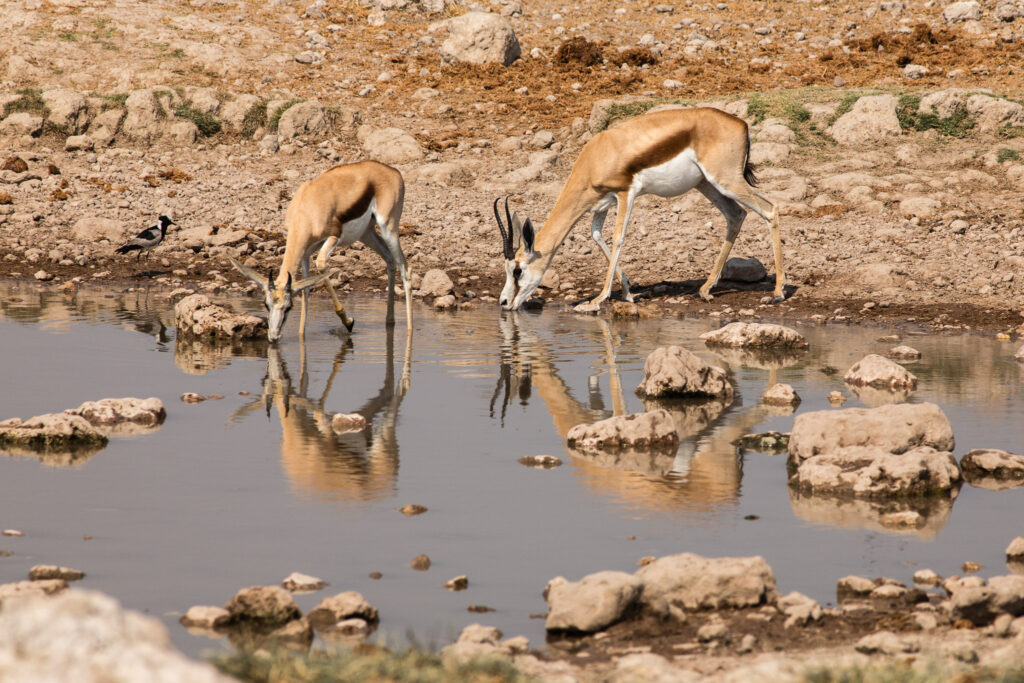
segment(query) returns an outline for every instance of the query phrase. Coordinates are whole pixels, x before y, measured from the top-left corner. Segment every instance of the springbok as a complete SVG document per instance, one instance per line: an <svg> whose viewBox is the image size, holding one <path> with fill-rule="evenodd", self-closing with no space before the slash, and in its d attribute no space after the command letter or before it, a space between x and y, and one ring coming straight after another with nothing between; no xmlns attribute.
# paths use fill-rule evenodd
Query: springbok
<svg viewBox="0 0 1024 683"><path fill-rule="evenodd" d="M333 167L299 187L286 212L287 239L282 263L276 278L271 275L265 278L256 271L231 258L233 266L263 288L268 312L268 339L273 342L280 338L283 325L292 306L292 295L302 292L300 337L304 337L309 289L322 282L326 283L336 313L349 332L355 323L346 313L325 272L309 277L309 258L319 250L316 261L318 270L325 271L328 258L337 245L346 246L358 241L367 245L382 257L387 267L388 285L386 325L394 326L394 289L396 264L400 269L405 296L407 323L411 329L411 302L409 297L408 268L399 243L399 225L404 203L404 182L399 170L375 161L365 161ZM296 279L301 266L302 279Z"/></svg>
<svg viewBox="0 0 1024 683"><path fill-rule="evenodd" d="M544 225L536 231L528 218L524 222L509 214L507 200L505 206L507 230L498 214L498 200L493 207L502 237L507 279L499 300L504 309L518 310L538 286L557 251L576 222L588 211L594 212L591 234L610 263L602 290L592 303L599 304L609 297L614 276L618 275L626 301L632 301L627 278L617 265L635 198L646 193L673 198L695 188L712 202L726 219L726 240L708 278L699 291L703 300L712 300L710 291L716 284L749 208L768 222L773 240L776 274L774 302L783 301L785 280L777 205L754 190L756 179L749 161L749 134L746 122L712 107L654 112L638 116L597 134L584 146ZM600 235L608 209L618 204L611 252Z"/></svg>

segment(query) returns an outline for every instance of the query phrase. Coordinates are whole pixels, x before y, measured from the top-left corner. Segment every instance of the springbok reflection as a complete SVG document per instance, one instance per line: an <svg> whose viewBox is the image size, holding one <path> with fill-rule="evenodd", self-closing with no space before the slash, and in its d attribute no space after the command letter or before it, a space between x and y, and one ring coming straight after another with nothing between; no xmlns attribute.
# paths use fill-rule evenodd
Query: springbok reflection
<svg viewBox="0 0 1024 683"><path fill-rule="evenodd" d="M764 406L753 407L729 422L723 419L733 410L730 402L710 400L706 401L644 401L644 410L663 408L672 413L680 438L680 446L674 455L632 451L584 453L571 449L565 451L577 467L577 474L593 489L647 509L688 509L700 511L722 504L733 504L738 497L742 473L742 463L732 441L769 416ZM501 397L501 419L504 423L507 407L517 401L527 404L534 390L544 403L560 436L564 437L573 426L628 413L616 357L616 337L608 321L598 318L574 318L574 326L589 326L587 333L600 339L605 351L602 369L589 377L587 402L578 401L558 372L551 351L532 326L529 317L515 312L504 313L500 323L504 341L499 380L491 401L491 415L497 417L495 407ZM600 389L600 375L608 374L611 406L607 407Z"/></svg>
<svg viewBox="0 0 1024 683"><path fill-rule="evenodd" d="M309 398L305 343L300 343L300 368L298 384L293 381L279 347L269 346L262 395L237 411L231 421L240 420L247 414L263 408L269 418L272 408L276 409L281 425L281 464L296 494L324 501L368 501L394 495L399 463L399 449L396 432L399 409L410 385L411 335L406 336L405 356L401 378L395 378L393 328L388 328L386 334L386 354L384 380L380 390L355 411L366 419L365 429L337 434L331 429L332 414L325 407L336 376L353 348L353 341L348 338L334 359L332 369L320 398Z"/></svg>

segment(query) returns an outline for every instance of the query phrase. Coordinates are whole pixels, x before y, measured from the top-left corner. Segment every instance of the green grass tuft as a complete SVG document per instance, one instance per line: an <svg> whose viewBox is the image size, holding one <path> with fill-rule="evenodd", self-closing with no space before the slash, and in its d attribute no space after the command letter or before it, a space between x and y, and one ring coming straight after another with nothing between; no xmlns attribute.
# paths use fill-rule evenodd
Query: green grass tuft
<svg viewBox="0 0 1024 683"><path fill-rule="evenodd" d="M1021 153L1015 150L1007 148L1000 148L997 152L997 162L1002 163L1006 161L1021 161Z"/></svg>
<svg viewBox="0 0 1024 683"><path fill-rule="evenodd" d="M747 118L758 124L768 118L782 118L793 124L803 124L810 120L811 116L810 111L788 93L781 92L773 93L756 93L748 99Z"/></svg>
<svg viewBox="0 0 1024 683"><path fill-rule="evenodd" d="M298 658L281 652L268 656L240 653L218 657L213 663L222 672L243 681L255 683L340 683L350 681L387 681L397 683L518 683L528 681L527 677L517 670L507 661L495 658L483 658L460 664L446 665L439 655L418 650L394 652L376 648L358 651L315 652Z"/></svg>
<svg viewBox="0 0 1024 683"><path fill-rule="evenodd" d="M20 112L29 112L38 114L46 117L50 113L41 96L41 90L37 88L25 88L17 91L18 99L11 101L4 106L3 115L1 118L5 118L10 114Z"/></svg>
<svg viewBox="0 0 1024 683"><path fill-rule="evenodd" d="M277 132L280 119L283 114L291 107L304 101L299 99L295 99L287 102L276 109L270 116L268 120L268 128L270 132L275 133Z"/></svg>
<svg viewBox="0 0 1024 683"><path fill-rule="evenodd" d="M176 116L192 121L198 129L200 134L205 137L211 136L221 131L221 123L214 117L199 111L187 104L180 104L175 107L174 111Z"/></svg>
<svg viewBox="0 0 1024 683"><path fill-rule="evenodd" d="M908 130L923 131L934 129L946 137L965 138L975 126L976 122L969 114L964 104L958 104L950 117L940 118L933 108L933 112L919 113L921 97L916 94L905 94L900 97L897 111L897 115L901 128Z"/></svg>
<svg viewBox="0 0 1024 683"><path fill-rule="evenodd" d="M658 106L665 104L686 104L681 98L653 98L652 99L622 103L616 103L611 106L606 113L599 126L597 132L603 131L613 123L619 120L631 118L645 113Z"/></svg>
<svg viewBox="0 0 1024 683"><path fill-rule="evenodd" d="M1010 124L1005 124L996 131L998 136L1005 139L1010 139L1024 137L1024 127L1014 126Z"/></svg>
<svg viewBox="0 0 1024 683"><path fill-rule="evenodd" d="M267 104L262 102L248 110L244 117L241 129L241 134L251 138L259 128L268 124L267 110Z"/></svg>

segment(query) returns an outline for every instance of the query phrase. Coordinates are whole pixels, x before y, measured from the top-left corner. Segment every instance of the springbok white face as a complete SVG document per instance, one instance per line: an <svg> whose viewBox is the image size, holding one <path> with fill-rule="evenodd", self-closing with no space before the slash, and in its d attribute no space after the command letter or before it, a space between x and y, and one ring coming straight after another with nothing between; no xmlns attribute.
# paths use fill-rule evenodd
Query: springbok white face
<svg viewBox="0 0 1024 683"><path fill-rule="evenodd" d="M320 283L330 275L325 273L298 281L293 287L291 274L289 272L284 287L277 287L272 274L265 279L254 270L243 265L234 259L230 258L232 265L250 279L258 284L263 288L265 296L263 303L268 312L268 341L277 342L280 338L283 327L293 303L293 296Z"/></svg>
<svg viewBox="0 0 1024 683"><path fill-rule="evenodd" d="M501 198L496 199L493 207L495 216L502 238L505 261L506 281L499 298L500 305L507 310L517 310L526 302L539 285L543 276L542 266L538 261L534 246L535 231L528 217L525 222L521 222L517 214L510 214L507 196L504 205L508 229L503 224L498 211L498 204Z"/></svg>

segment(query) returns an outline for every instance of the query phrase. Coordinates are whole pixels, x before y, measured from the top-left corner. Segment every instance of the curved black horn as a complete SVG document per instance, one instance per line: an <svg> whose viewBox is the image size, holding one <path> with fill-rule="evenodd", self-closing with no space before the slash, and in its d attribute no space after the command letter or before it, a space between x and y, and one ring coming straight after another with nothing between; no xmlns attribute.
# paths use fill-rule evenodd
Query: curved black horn
<svg viewBox="0 0 1024 683"><path fill-rule="evenodd" d="M504 225L502 223L498 209L498 205L501 199L500 197L497 197L493 205L493 212L502 237L503 253L507 259L512 258L513 255L510 255L510 243L509 236Z"/></svg>

